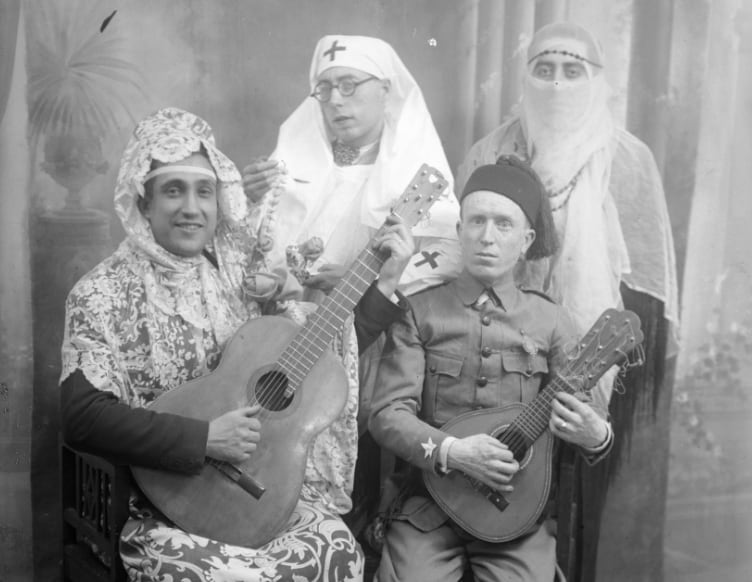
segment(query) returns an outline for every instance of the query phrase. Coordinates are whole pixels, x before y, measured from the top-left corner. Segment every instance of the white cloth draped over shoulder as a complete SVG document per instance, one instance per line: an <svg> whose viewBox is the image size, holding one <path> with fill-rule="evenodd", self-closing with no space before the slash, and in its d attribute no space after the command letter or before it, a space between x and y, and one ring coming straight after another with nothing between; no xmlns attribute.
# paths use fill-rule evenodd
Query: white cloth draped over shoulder
<svg viewBox="0 0 752 582"><path fill-rule="evenodd" d="M343 167L335 166L331 144L319 103L308 96L280 127L276 148L271 157L284 162L288 175L259 203L260 233L270 269L284 262L286 247L302 243L314 236L320 237L325 245L321 262L342 263L348 266L386 217L395 198L404 191L421 164L426 163L438 169L450 182L449 191L431 209L428 217L412 229L421 252L438 252L430 262L418 253L405 272L400 283L403 291L410 292L441 281L458 270L459 252L456 240L456 223L459 217L459 207L451 187L452 175L439 138L418 85L391 46L376 38L337 35L323 37L316 46L310 69L310 87L312 91L319 74L329 66L341 66L355 68L389 81L390 89L387 97L384 126L375 164ZM338 48L344 47L332 61L327 51L336 42Z"/></svg>

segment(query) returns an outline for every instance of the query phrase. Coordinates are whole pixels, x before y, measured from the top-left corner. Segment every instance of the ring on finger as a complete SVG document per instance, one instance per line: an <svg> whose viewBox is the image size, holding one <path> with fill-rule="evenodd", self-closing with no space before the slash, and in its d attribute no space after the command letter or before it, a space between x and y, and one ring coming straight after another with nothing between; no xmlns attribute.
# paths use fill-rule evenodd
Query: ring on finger
<svg viewBox="0 0 752 582"><path fill-rule="evenodd" d="M567 422L563 421L560 424L560 429L565 430L567 429Z"/></svg>

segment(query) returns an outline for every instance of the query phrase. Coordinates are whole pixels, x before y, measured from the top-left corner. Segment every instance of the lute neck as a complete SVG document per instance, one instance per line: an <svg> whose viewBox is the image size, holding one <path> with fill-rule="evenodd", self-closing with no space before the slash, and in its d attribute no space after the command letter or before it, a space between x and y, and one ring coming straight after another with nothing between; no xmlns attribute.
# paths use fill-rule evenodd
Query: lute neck
<svg viewBox="0 0 752 582"><path fill-rule="evenodd" d="M517 437L520 433L525 436L526 445L535 441L545 431L548 426L552 408L552 402L557 392L564 391L573 395L577 390L557 374L543 390L539 392L534 400L524 408L522 412L518 415L501 436L500 440L509 446L513 450L521 445Z"/></svg>

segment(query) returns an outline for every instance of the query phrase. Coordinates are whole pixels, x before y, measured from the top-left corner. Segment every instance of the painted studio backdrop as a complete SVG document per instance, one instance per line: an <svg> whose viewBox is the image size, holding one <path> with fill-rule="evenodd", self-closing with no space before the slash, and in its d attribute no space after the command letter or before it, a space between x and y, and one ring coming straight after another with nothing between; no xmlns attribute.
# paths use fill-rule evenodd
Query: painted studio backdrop
<svg viewBox="0 0 752 582"><path fill-rule="evenodd" d="M649 145L662 173L677 250L681 306L681 345L649 392L634 396L632 431L614 468L601 530L597 580L737 580L752 569L751 451L750 350L752 339L752 277L750 273L752 140L747 129L752 119L752 6L740 0L413 0L101 0L1 0L0 13L0 455L0 581L60 580L61 530L57 385L65 296L75 281L114 249L124 235L112 211L112 195L120 154L137 119L168 104L202 115L214 129L220 146L241 168L254 157L272 152L279 125L308 93L308 67L315 42L331 33L375 35L391 43L421 86L453 169L470 146L500 123L518 101L525 42L538 27L555 20L571 19L591 29L604 42L615 118Z"/></svg>

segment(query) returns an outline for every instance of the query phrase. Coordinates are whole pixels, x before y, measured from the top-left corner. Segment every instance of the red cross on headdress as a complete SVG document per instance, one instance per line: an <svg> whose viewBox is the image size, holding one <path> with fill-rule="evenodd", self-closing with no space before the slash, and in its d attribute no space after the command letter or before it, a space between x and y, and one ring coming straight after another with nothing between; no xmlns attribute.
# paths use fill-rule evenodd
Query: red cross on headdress
<svg viewBox="0 0 752 582"><path fill-rule="evenodd" d="M330 48L323 53L322 58L328 56L330 57L330 62L334 61L336 56L336 51L343 51L348 49L344 46L338 46L338 40L335 39L332 44Z"/></svg>

